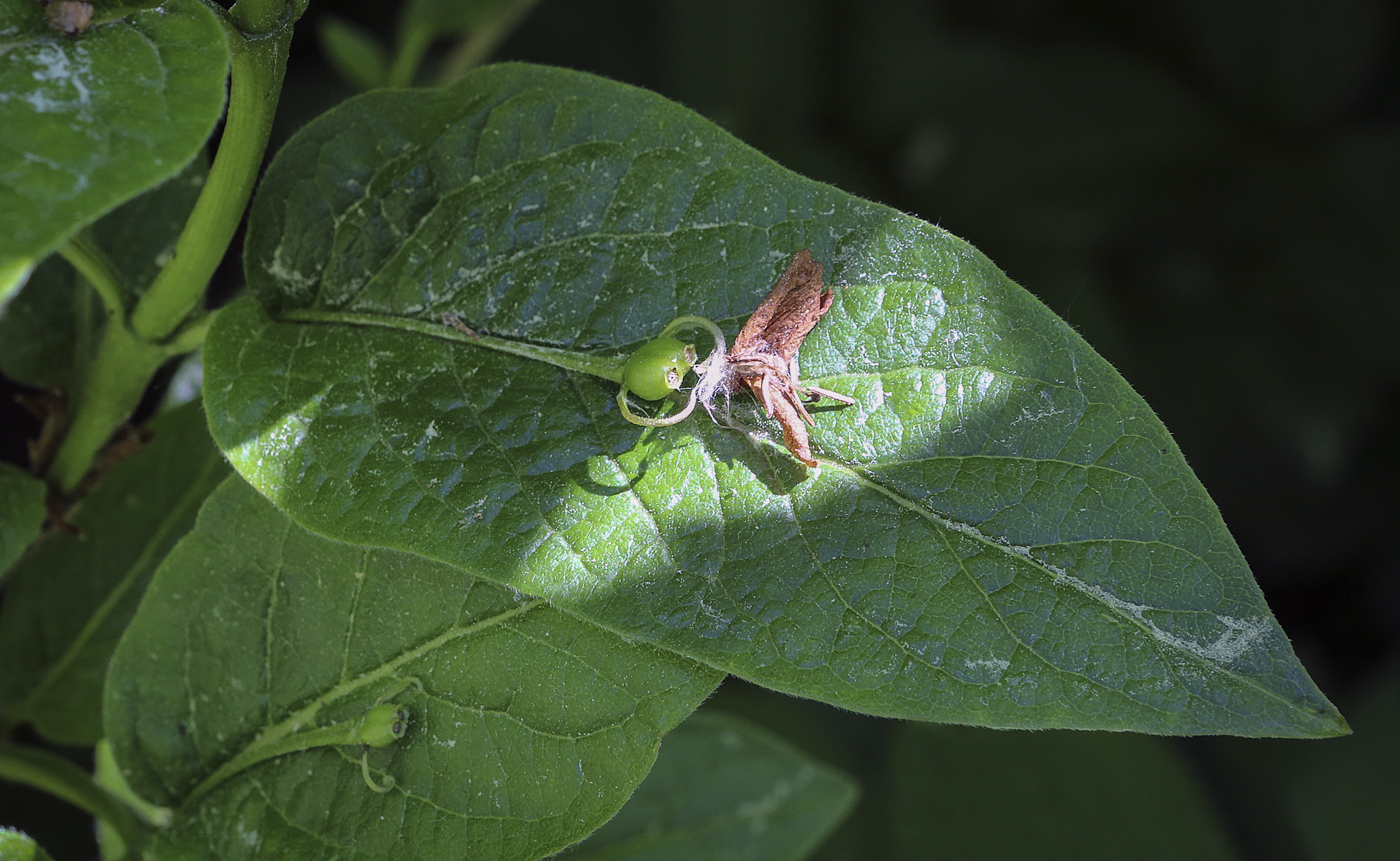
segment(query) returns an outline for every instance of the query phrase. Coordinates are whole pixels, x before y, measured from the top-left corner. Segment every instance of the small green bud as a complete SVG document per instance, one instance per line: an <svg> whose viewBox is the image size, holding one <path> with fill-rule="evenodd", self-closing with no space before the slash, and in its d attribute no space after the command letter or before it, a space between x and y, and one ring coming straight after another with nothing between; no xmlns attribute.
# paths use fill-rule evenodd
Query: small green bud
<svg viewBox="0 0 1400 861"><path fill-rule="evenodd" d="M679 387L685 375L696 362L697 355L693 344L683 344L675 339L663 337L644 344L628 358L623 370L623 384L627 390L646 400L659 400Z"/></svg>
<svg viewBox="0 0 1400 861"><path fill-rule="evenodd" d="M393 703L384 703L371 708L362 719L359 728L359 741L368 747L381 748L391 744L400 739L407 733L409 714L407 708Z"/></svg>

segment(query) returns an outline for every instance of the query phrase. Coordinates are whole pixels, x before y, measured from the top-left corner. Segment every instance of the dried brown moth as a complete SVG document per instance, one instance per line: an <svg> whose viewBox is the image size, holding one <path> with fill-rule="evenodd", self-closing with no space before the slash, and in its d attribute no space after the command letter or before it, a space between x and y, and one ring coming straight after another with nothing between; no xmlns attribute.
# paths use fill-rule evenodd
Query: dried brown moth
<svg viewBox="0 0 1400 861"><path fill-rule="evenodd" d="M807 428L815 422L803 402L804 397L814 401L826 397L846 405L855 404L853 398L818 387L803 385L800 381L797 355L802 343L832 304L834 294L824 288L822 263L815 261L809 249L794 255L786 270L741 330L725 358L731 369L730 390L736 390L740 384L749 388L771 418L776 419L782 428L785 446L797 458L812 468L818 465L811 451Z"/></svg>

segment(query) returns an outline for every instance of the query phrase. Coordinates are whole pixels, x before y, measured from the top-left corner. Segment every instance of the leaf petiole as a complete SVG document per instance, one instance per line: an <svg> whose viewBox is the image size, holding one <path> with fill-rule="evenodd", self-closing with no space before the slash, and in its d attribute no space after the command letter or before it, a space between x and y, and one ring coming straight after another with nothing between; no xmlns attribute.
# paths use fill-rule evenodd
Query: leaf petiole
<svg viewBox="0 0 1400 861"><path fill-rule="evenodd" d="M59 254L85 278L102 300L109 316L119 319L125 315L126 309L122 297L121 278L116 268L106 254L93 240L89 231L85 229L77 233L58 249Z"/></svg>
<svg viewBox="0 0 1400 861"><path fill-rule="evenodd" d="M187 801L193 801L205 795L229 778L259 763L287 754L327 746L363 745L364 749L361 766L366 783L374 792L387 792L395 783L390 775L384 784L376 784L370 776L367 758L369 748L385 747L403 737L407 729L408 710L400 704L383 701L412 686L423 692L422 684L416 677L402 680L357 720L347 721L254 742L211 774L192 791Z"/></svg>

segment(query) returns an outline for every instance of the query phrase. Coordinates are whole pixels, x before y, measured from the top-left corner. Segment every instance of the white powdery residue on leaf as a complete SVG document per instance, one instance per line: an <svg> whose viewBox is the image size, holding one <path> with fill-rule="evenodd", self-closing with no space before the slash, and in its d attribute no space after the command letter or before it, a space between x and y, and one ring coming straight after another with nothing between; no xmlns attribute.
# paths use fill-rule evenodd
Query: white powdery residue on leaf
<svg viewBox="0 0 1400 861"><path fill-rule="evenodd" d="M307 437L311 423L311 417L300 412L286 414L279 423L259 437L251 437L230 451L232 458L243 467L244 474L255 484L273 487L282 475L280 468L293 461L295 453L300 449Z"/></svg>
<svg viewBox="0 0 1400 861"><path fill-rule="evenodd" d="M264 266L264 270L273 278L301 290L309 290L316 285L318 279L303 274L286 266L281 257L282 248L280 244L274 251L271 262Z"/></svg>
<svg viewBox="0 0 1400 861"><path fill-rule="evenodd" d="M1226 629L1213 643L1201 643L1180 637L1163 630L1145 616L1153 608L1120 599L1099 586L1088 584L1065 571L1043 562L1039 562L1053 572L1055 583L1070 586L1084 594L1128 616L1148 630L1153 637L1164 645L1189 653L1216 664L1228 665L1250 650L1269 628L1266 619L1242 620L1226 616L1214 616Z"/></svg>
<svg viewBox="0 0 1400 861"><path fill-rule="evenodd" d="M1048 403L1035 409L1027 405L1020 408L1019 415L1008 424L1012 426L1018 425L1023 421L1027 421L1033 424L1049 419L1053 419L1066 414L1067 410L1054 407L1053 404ZM1049 398L1049 392L1042 393L1042 398Z"/></svg>
<svg viewBox="0 0 1400 861"><path fill-rule="evenodd" d="M88 53L81 47L74 47L71 54L56 44L43 44L28 57L35 65L32 76L41 86L23 98L38 112L43 113L74 110L91 106L91 91L87 81L91 78L91 67Z"/></svg>
<svg viewBox="0 0 1400 861"><path fill-rule="evenodd" d="M1239 619L1228 616L1220 615L1215 618L1225 626L1225 630L1214 643L1204 647L1208 656L1221 663L1228 664L1248 651L1256 641L1263 637L1268 629L1268 620L1262 617L1251 619Z"/></svg>
<svg viewBox="0 0 1400 861"><path fill-rule="evenodd" d="M259 832L256 830L249 830L241 820L236 826L239 838L247 847L256 847L259 843Z"/></svg>
<svg viewBox="0 0 1400 861"><path fill-rule="evenodd" d="M61 170L63 166L54 160L35 153L25 152L21 156L28 162L40 164L54 170Z"/></svg>
<svg viewBox="0 0 1400 861"><path fill-rule="evenodd" d="M969 659L964 661L964 668L970 671L990 669L995 671L996 675L1000 677L1010 666L1010 661L1003 659Z"/></svg>
<svg viewBox="0 0 1400 861"><path fill-rule="evenodd" d="M459 266L454 273L455 278L459 281L465 283L471 283L477 280L489 271L489 266L481 266L470 268L463 266Z"/></svg>

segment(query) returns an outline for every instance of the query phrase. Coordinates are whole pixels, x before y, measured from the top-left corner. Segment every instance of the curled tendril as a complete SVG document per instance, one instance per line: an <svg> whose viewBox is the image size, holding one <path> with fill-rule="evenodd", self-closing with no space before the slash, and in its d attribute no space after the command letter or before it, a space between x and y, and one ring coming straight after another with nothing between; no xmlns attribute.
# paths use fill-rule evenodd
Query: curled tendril
<svg viewBox="0 0 1400 861"><path fill-rule="evenodd" d="M376 783L371 775L368 763L368 754L371 748L385 747L403 738L407 732L410 716L409 708L392 702L383 702L387 698L395 696L410 687L415 687L418 693L422 693L424 689L420 680L415 676L403 680L366 713L355 728L355 737L363 747L361 765L363 778L367 786L376 793L387 793L396 785L395 777L386 773L384 783Z"/></svg>
<svg viewBox="0 0 1400 861"><path fill-rule="evenodd" d="M631 411L627 398L630 390L625 379L617 397L619 408L624 418L634 424L650 427L660 427L676 424L685 419L692 413L697 403L705 404L707 411L710 404L722 388L726 388L732 371L725 359L727 343L722 331L714 322L706 318L692 315L684 315L673 320L659 333L658 340L669 337L686 329L701 328L707 330L713 339L715 346L707 357L690 368L698 377L698 382L690 391L686 404L679 412L669 416L654 418L638 415Z"/></svg>

